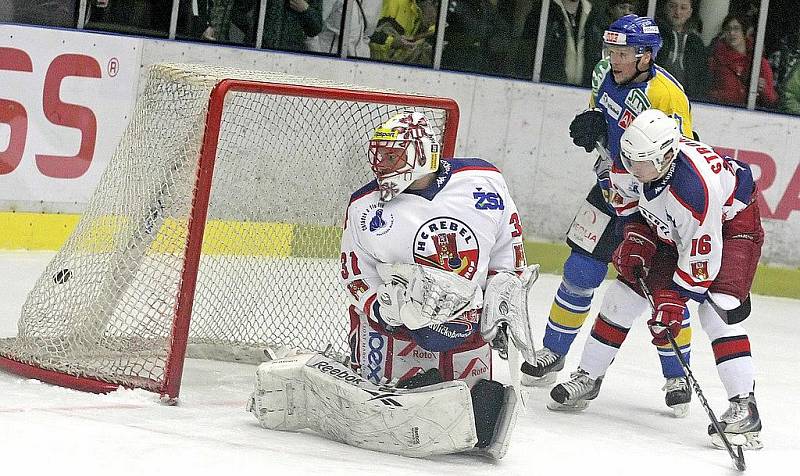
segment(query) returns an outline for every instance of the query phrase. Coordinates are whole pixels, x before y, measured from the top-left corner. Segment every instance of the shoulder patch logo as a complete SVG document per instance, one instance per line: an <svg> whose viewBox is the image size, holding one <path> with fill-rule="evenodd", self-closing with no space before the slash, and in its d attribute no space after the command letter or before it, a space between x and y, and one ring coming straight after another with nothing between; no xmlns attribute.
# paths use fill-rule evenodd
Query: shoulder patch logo
<svg viewBox="0 0 800 476"><path fill-rule="evenodd" d="M414 263L429 266L457 273L462 276L470 279L476 274L479 256L479 245L475 233L462 221L448 217L437 217L426 222L420 227L415 235L414 244Z"/></svg>
<svg viewBox="0 0 800 476"><path fill-rule="evenodd" d="M504 204L502 196L498 193L494 192L482 192L481 187L477 187L475 192L473 192L473 197L476 201L474 205L476 209L483 210L504 210Z"/></svg>
<svg viewBox="0 0 800 476"><path fill-rule="evenodd" d="M369 228L370 231L373 232L378 229L384 227L386 224L382 217L383 210L379 208L375 211L375 215L373 217L370 221Z"/></svg>
<svg viewBox="0 0 800 476"><path fill-rule="evenodd" d="M362 211L359 221L361 231L374 233L379 236L388 233L391 229L394 222L394 216L389 212L384 209L384 201L378 203L370 204L366 209Z"/></svg>

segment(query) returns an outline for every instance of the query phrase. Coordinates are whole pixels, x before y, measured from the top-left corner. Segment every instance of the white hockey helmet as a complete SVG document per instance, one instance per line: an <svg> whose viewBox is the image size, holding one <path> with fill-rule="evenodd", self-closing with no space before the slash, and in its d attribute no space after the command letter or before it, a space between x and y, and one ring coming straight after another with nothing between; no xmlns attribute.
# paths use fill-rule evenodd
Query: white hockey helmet
<svg viewBox="0 0 800 476"><path fill-rule="evenodd" d="M623 164L628 171L632 173L632 163L637 162L651 162L655 167L660 178L666 172L677 154L681 135L677 122L658 109L648 109L639 114L626 129L620 140L620 154Z"/></svg>
<svg viewBox="0 0 800 476"><path fill-rule="evenodd" d="M395 115L375 129L369 142L369 162L378 182L382 200L389 201L404 190L416 180L438 170L440 146L424 114L417 112L405 111Z"/></svg>

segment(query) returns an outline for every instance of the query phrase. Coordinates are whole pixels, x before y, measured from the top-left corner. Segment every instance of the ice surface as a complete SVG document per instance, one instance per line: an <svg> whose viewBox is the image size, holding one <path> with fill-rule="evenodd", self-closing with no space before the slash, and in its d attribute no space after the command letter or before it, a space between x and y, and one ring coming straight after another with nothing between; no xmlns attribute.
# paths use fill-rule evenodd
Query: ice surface
<svg viewBox="0 0 800 476"><path fill-rule="evenodd" d="M85 475L184 474L243 475L357 474L516 475L590 476L658 474L727 475L736 473L726 453L712 448L706 434L707 418L695 397L689 417L675 420L664 405L658 358L640 318L607 375L600 396L581 414L556 413L546 410L547 390L526 392L527 408L518 423L507 458L495 463L471 456L453 456L416 460L361 450L323 439L311 433L284 433L262 430L244 409L254 370L252 366L199 360L187 360L179 406L163 406L156 395L140 390L121 390L108 395L89 395L0 372L0 452L3 456L3 474L44 474L48 472ZM791 474L800 454L796 431L800 428L800 346L797 342L800 301L756 296L753 303L754 314L745 324L750 334L757 371L757 397L764 426L764 450L745 452L749 475ZM26 293L53 254L38 252L1 252L0 257L0 337L16 335L16 321ZM693 335L693 370L717 415L727 407L707 337L697 325ZM539 342L559 276L543 275L536 287L536 336ZM577 339L565 369L576 367L588 329L588 323ZM496 377L502 380L509 372L497 358Z"/></svg>

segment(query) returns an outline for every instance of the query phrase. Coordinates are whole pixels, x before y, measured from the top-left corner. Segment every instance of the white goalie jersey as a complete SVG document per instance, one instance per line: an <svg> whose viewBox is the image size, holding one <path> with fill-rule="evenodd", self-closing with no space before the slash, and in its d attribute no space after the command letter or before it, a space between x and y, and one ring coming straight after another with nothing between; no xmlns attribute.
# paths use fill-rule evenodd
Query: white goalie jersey
<svg viewBox="0 0 800 476"><path fill-rule="evenodd" d="M376 292L382 281L375 266L380 263L405 263L429 266L455 273L475 282L485 290L487 277L498 271L521 271L526 263L522 240L522 228L519 215L501 173L491 163L478 159L451 159L442 161L434 183L425 190L406 190L390 201L381 201L377 183L372 182L353 194L347 210L341 248L341 279L356 310L371 319L379 305Z"/></svg>

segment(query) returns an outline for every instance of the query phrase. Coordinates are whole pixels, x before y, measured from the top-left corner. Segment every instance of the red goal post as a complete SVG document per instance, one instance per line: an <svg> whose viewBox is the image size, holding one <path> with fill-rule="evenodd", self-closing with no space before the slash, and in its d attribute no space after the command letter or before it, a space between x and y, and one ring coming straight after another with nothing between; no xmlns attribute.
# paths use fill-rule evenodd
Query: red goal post
<svg viewBox="0 0 800 476"><path fill-rule="evenodd" d="M349 194L372 179L365 154L370 131L394 113L409 109L427 113L442 143L443 157L453 157L459 118L458 107L454 100L375 90L308 78L199 65L154 64L130 123L76 229L39 278L22 309L18 337L0 339L0 368L28 377L85 391L103 393L121 386L151 390L173 400L178 397L185 356L251 362L259 360L267 346L346 350L346 296L337 281L340 229Z"/></svg>

